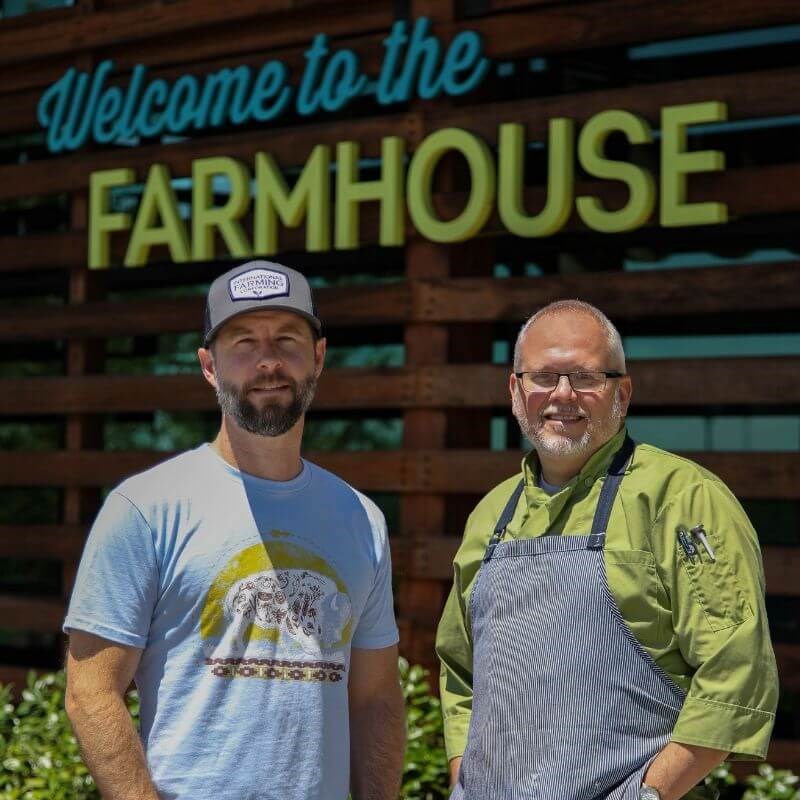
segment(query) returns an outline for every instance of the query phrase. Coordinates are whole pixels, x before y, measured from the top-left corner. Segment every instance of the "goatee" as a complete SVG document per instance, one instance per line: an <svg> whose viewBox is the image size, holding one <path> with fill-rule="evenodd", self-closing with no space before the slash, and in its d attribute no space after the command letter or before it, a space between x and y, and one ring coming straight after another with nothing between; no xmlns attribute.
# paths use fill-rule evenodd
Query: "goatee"
<svg viewBox="0 0 800 800"><path fill-rule="evenodd" d="M515 392L512 402L512 411L523 435L536 449L552 456L573 456L586 452L591 448L611 438L619 428L619 422L623 417L621 395L616 389L608 418L590 418L585 431L578 439L572 439L568 436L549 433L545 430L542 418L533 421L528 418L524 403Z"/></svg>

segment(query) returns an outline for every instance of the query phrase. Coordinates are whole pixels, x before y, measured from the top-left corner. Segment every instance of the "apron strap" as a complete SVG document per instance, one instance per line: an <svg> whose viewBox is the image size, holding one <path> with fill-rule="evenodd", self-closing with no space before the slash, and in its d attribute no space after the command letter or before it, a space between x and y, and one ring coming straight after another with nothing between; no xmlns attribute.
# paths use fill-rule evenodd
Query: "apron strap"
<svg viewBox="0 0 800 800"><path fill-rule="evenodd" d="M523 478L516 487L508 501L496 525L487 547L484 557L484 561L488 561L492 557L495 547L502 538L508 525L513 517L520 498L524 489L525 482Z"/></svg>
<svg viewBox="0 0 800 800"><path fill-rule="evenodd" d="M587 549L603 549L607 527L613 505L623 477L635 451L635 442L626 434L625 440L614 456L608 469L595 512L591 532L587 544ZM496 525L485 552L483 560L485 562L491 559L497 545L503 537L506 529L513 517L524 488L524 477L516 487L509 499Z"/></svg>
<svg viewBox="0 0 800 800"><path fill-rule="evenodd" d="M612 508L614 502L626 469L632 458L636 443L626 434L624 442L613 458L603 484L593 520L591 532L587 547L594 549L602 549Z"/></svg>

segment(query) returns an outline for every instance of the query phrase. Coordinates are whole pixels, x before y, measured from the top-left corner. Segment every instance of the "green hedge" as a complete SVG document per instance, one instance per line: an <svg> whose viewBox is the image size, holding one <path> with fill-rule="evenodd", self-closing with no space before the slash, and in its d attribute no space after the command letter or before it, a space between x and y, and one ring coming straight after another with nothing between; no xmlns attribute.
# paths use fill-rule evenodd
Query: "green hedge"
<svg viewBox="0 0 800 800"><path fill-rule="evenodd" d="M0 800L99 800L97 789L82 760L64 708L65 675L61 672L37 677L32 672L19 702L14 704L10 685L0 687ZM403 800L440 800L448 795L448 766L443 745L443 728L439 700L431 693L427 671L400 658L400 673L407 714L408 738L401 796ZM706 781L720 791L723 800L800 800L798 777L786 770L775 770L765 763L759 766L758 774L749 776L744 784L737 784L726 763L713 772ZM138 719L138 697L133 691L128 697L128 705L134 720Z"/></svg>
<svg viewBox="0 0 800 800"><path fill-rule="evenodd" d="M78 746L64 709L65 676L63 671L38 677L31 673L18 705L13 703L11 687L0 685L0 800L98 800L99 796L95 784L81 758ZM399 666L407 711L408 737L402 795L405 800L434 800L447 796L448 766L444 750L440 703L431 693L426 671L401 659ZM128 695L128 705L134 719L138 719L138 696L133 692Z"/></svg>

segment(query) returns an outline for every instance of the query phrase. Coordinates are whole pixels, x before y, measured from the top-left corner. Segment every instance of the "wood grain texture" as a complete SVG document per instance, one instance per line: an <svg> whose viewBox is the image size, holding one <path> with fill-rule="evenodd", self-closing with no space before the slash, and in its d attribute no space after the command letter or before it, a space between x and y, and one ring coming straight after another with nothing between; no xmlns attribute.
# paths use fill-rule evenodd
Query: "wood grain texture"
<svg viewBox="0 0 800 800"><path fill-rule="evenodd" d="M317 452L304 454L313 462L332 471L363 492L418 492L440 494L480 494L518 472L522 454L516 451L450 450ZM108 452L97 451L69 452L24 452L0 453L0 486L13 487L57 486L78 487L113 486L124 478L169 458L171 453L144 451ZM681 452L684 456L696 461L718 475L738 497L749 499L800 499L800 452ZM753 472L759 473L759 481L752 481Z"/></svg>
<svg viewBox="0 0 800 800"><path fill-rule="evenodd" d="M33 598L0 594L0 620L2 620L2 627L11 630L27 630L45 633L55 633L59 631L65 615L66 609L65 601L58 597Z"/></svg>
<svg viewBox="0 0 800 800"><path fill-rule="evenodd" d="M426 279L386 285L320 289L314 292L319 314L327 328L413 323L523 322L532 312L554 300L577 296L598 306L617 322L646 321L655 318L683 318L684 324L700 314L733 315L762 311L800 310L800 261L730 267L626 272L612 270L577 274L503 279L481 278ZM46 341L62 338L101 338L195 331L201 330L205 299L201 296L169 299L156 298L19 309L7 309L0 317L0 341ZM58 247L58 237L49 244L43 241L42 247ZM741 291L743 286L758 286L758 292ZM614 266L604 263L600 253L597 266Z"/></svg>
<svg viewBox="0 0 800 800"><path fill-rule="evenodd" d="M274 0L266 5L258 0L239 0L234 7L228 8L211 0L179 0L168 4L152 2L144 6L96 11L88 14L75 9L74 13L53 18L42 17L25 20L4 32L4 46L0 55L0 64L10 65L83 51L116 47L123 44L151 39L162 39L164 46L170 45L169 37L206 28L211 29L237 22L246 22L249 26L258 28L261 34L261 46L265 48L305 43L310 39L308 25L311 21L318 22L316 8L334 5L334 0L320 0L299 3L294 0ZM386 2L363 3L354 3L351 14L326 15L328 33L389 27L393 17L391 4Z"/></svg>
<svg viewBox="0 0 800 800"><path fill-rule="evenodd" d="M680 0L655 5L647 0L600 0L590 3L539 5L489 16L438 24L435 31L447 41L462 30L477 30L482 36L488 56L501 58L638 43L646 30L648 41L789 23L798 19L797 5L790 0L762 0L758 3ZM265 50L282 46L306 43L309 39L308 21L322 22L323 15L315 12L324 2L298 4L289 0L272 3L268 12L258 0L243 0L230 12L208 0L181 0L170 4L151 3L147 8L137 7L102 10L89 14L76 13L15 25L4 33L4 47L0 59L1 64L17 64L70 53L114 47L133 42L161 39L167 48L170 36L239 23L259 33L253 44ZM387 3L364 3L346 13L332 13L324 17L325 32L332 35L357 29L370 30L358 17L367 18L372 29L388 30L392 21L392 6ZM217 52L224 52L225 42L219 42Z"/></svg>
<svg viewBox="0 0 800 800"><path fill-rule="evenodd" d="M634 386L633 412L660 407L780 407L800 404L800 357L777 357L631 360L628 365ZM313 409L326 411L353 410L504 408L510 404L507 387L509 367L500 365L451 363L438 366L367 368L333 368L323 372ZM210 411L218 408L215 395L200 374L166 376L162 375L126 376L92 375L73 377L0 379L0 416L29 416L83 413L92 414L163 410L176 411ZM776 383L782 387L780 393L773 390Z"/></svg>
<svg viewBox="0 0 800 800"><path fill-rule="evenodd" d="M0 524L0 558L35 559L41 558L66 561L78 559L82 551L88 526L71 524L59 524Z"/></svg>

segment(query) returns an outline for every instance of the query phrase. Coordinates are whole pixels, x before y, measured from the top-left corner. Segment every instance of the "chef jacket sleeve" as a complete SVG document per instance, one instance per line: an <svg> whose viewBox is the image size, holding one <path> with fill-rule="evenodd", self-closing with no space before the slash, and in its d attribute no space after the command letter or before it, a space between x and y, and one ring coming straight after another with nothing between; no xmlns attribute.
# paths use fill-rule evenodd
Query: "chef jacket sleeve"
<svg viewBox="0 0 800 800"><path fill-rule="evenodd" d="M673 732L672 741L724 750L739 759L761 759L766 756L778 699L778 677L764 602L765 580L757 535L737 500L722 482L709 477L690 485L668 501L658 514L651 529L651 540L662 580L671 600L674 631L681 653L694 672L683 707ZM679 543L677 531L680 525L690 529L701 522L716 560L697 541L699 553L692 559Z"/></svg>

